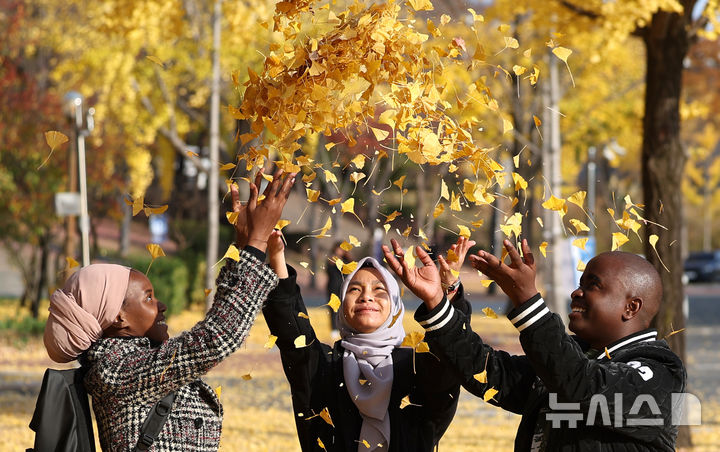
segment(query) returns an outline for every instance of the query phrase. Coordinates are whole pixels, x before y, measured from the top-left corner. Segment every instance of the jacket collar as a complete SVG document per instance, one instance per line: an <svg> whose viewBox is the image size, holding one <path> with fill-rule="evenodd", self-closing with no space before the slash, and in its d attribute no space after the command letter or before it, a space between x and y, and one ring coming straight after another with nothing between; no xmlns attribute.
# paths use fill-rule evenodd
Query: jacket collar
<svg viewBox="0 0 720 452"><path fill-rule="evenodd" d="M606 347L607 353L603 349L597 358L598 360L607 359L607 355L613 356L613 354L623 349L637 345L638 343L656 341L658 333L656 329L645 329L624 337Z"/></svg>

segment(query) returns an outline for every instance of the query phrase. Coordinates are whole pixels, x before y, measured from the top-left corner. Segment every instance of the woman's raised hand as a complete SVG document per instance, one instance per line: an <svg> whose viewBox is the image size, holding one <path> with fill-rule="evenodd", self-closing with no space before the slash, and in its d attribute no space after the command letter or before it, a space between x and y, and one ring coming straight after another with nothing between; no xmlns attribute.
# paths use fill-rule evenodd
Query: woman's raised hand
<svg viewBox="0 0 720 452"><path fill-rule="evenodd" d="M259 170L254 182L250 184L250 194L247 204L242 206L236 186L231 187L233 203L233 211L238 213L238 218L235 224L238 247L252 246L264 252L267 248L268 239L280 217L295 179L296 173L284 175L282 170L276 170L272 180L263 192L264 198L258 205L259 188L262 178L262 170Z"/></svg>
<svg viewBox="0 0 720 452"><path fill-rule="evenodd" d="M477 243L473 240L462 236L461 235L455 245L454 243L448 252L448 259L445 259L442 255L438 256L438 260L440 272L442 287L446 288L459 279L458 273L470 248Z"/></svg>
<svg viewBox="0 0 720 452"><path fill-rule="evenodd" d="M386 261L390 267L410 290L423 301L430 311L441 302L444 296L440 280L440 275L438 270L431 258L420 246L416 246L416 254L423 266L410 268L404 257L404 252L396 240L392 238L391 243L393 251L385 245L382 246L383 251Z"/></svg>

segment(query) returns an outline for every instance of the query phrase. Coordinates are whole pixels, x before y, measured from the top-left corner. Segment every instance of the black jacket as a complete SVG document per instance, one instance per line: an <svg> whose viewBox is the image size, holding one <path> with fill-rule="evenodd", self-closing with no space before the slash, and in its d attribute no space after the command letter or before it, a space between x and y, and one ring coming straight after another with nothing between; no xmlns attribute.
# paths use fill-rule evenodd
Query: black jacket
<svg viewBox="0 0 720 452"><path fill-rule="evenodd" d="M670 349L664 340L657 340L656 330L641 331L628 336L607 347L607 354L592 351L567 334L559 316L552 314L538 294L508 314L508 318L520 331L520 341L526 356L515 356L491 348L467 325L465 315L442 304L430 312L422 305L414 316L424 325L430 350L461 373L466 390L482 398L490 388L498 391L489 402L514 413L522 415L515 442L515 451L673 451L678 427L671 425L673 393L684 392L686 375L682 362ZM483 383L473 377L487 369L487 382Z"/></svg>
<svg viewBox="0 0 720 452"><path fill-rule="evenodd" d="M284 370L291 387L293 407L300 444L303 451L323 451L318 438L328 452L356 452L358 447L362 419L345 386L342 363L344 349L338 340L332 348L319 342L308 319L299 317L298 313L307 313L296 280L295 270L288 266L289 278L281 279L278 286L269 296L263 312L271 333L278 338L276 343L280 351ZM456 411L459 394L460 381L452 372L443 368L435 357L428 353L413 353L412 348L395 348L392 355L394 378L388 409L391 423L391 436L388 452L400 452L431 451L448 427ZM294 342L299 335L305 335L308 346L296 349ZM333 426L317 415L326 408L329 412ZM455 303L469 310L469 303L457 297ZM402 399L407 396L412 404L401 408Z"/></svg>

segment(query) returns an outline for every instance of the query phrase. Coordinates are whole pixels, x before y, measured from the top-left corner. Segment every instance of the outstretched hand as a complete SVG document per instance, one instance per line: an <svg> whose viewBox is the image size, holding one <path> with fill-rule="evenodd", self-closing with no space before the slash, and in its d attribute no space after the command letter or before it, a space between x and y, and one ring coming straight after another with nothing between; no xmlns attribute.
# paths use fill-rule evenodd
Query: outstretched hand
<svg viewBox="0 0 720 452"><path fill-rule="evenodd" d="M492 254L481 250L477 255L471 255L470 260L473 267L495 281L508 296L515 308L538 293L535 283L536 268L534 258L527 241L523 238L521 246L523 254L522 258L519 252L508 239L503 242L510 258L510 265L506 264Z"/></svg>
<svg viewBox="0 0 720 452"><path fill-rule="evenodd" d="M438 270L431 258L424 249L419 246L416 247L416 254L422 264L421 267L410 268L404 257L404 252L396 240L392 238L391 243L393 251L385 245L382 246L383 252L385 259L389 266L399 277L406 286L425 303L426 307L431 310L439 304L443 298L443 292L440 281L440 275Z"/></svg>
<svg viewBox="0 0 720 452"><path fill-rule="evenodd" d="M438 260L440 272L442 287L446 288L460 278L457 275L461 267L470 248L476 244L474 240L461 236L460 236L457 242L453 244L448 252L448 259L445 259L442 255L438 256ZM455 259L450 259L451 251L454 255Z"/></svg>
<svg viewBox="0 0 720 452"><path fill-rule="evenodd" d="M283 177L283 170L277 170L273 176L273 180L267 186L263 193L264 198L258 206L258 198L259 188L262 178L262 169L256 176L254 183L250 183L250 196L246 205L240 204L237 188L231 187L233 202L233 211L238 213L238 218L235 225L238 246L242 247L249 245L266 252L268 239L280 217L295 179L296 172Z"/></svg>

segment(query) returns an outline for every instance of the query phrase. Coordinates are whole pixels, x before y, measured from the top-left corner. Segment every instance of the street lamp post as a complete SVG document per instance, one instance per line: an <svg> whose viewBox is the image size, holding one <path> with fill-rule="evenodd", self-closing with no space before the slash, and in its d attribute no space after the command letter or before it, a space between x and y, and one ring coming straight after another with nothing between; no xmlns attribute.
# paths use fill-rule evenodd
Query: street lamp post
<svg viewBox="0 0 720 452"><path fill-rule="evenodd" d="M78 164L78 174L80 194L80 223L82 254L82 263L83 267L90 264L89 231L89 217L87 203L87 180L86 165L85 138L93 128L94 124L93 117L94 111L93 107L88 110L84 125L83 116L83 98L81 94L73 91L68 93L65 97L65 107L66 113L71 120L74 120L75 132L77 142Z"/></svg>

